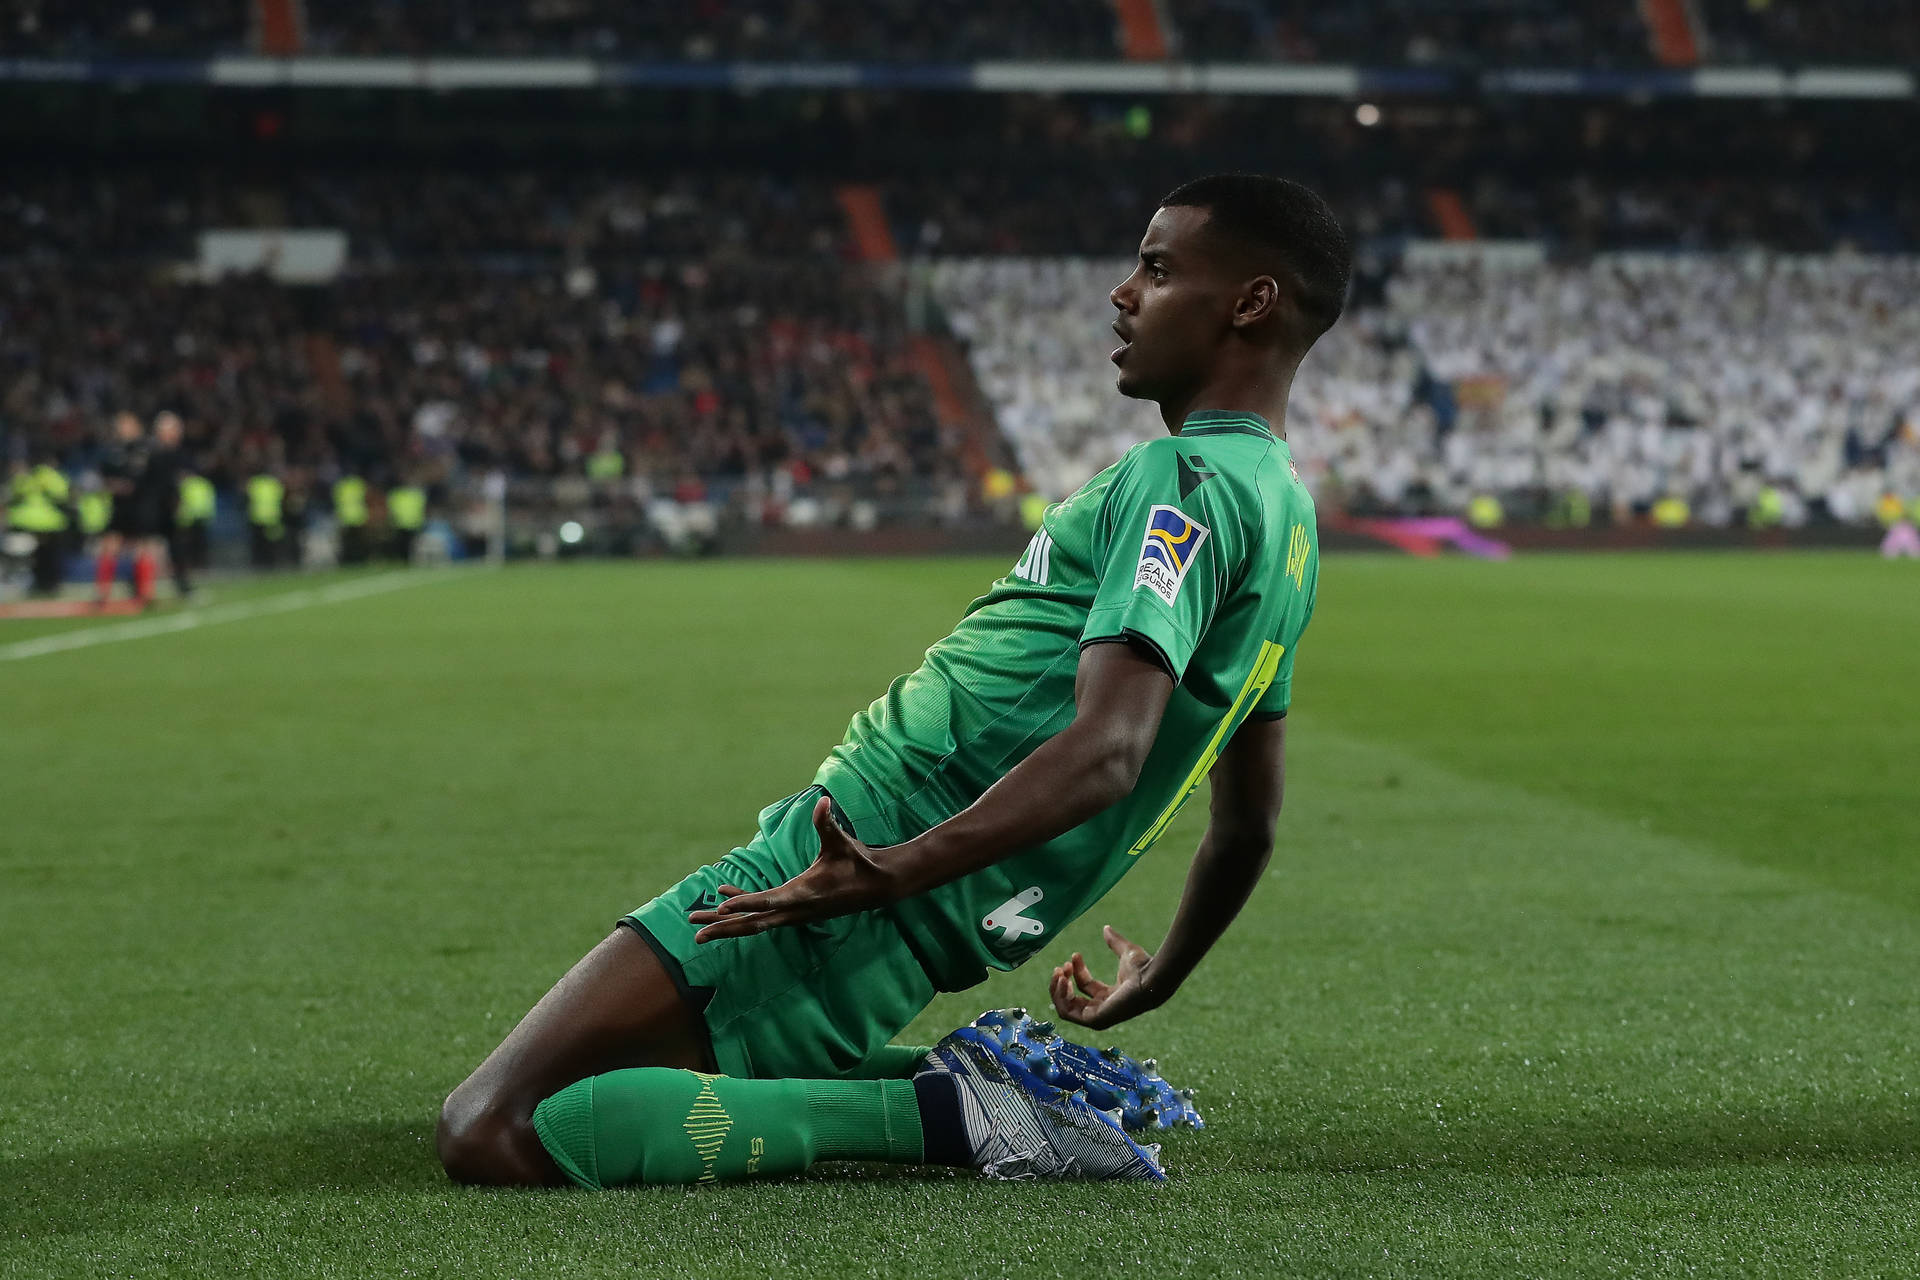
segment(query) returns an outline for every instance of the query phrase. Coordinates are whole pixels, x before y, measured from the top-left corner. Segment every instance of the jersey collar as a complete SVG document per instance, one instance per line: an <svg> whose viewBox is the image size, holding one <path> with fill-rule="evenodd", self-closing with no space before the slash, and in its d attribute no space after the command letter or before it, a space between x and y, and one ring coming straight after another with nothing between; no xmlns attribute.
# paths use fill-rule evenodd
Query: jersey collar
<svg viewBox="0 0 1920 1280"><path fill-rule="evenodd" d="M1179 435L1184 438L1220 434L1243 434L1263 437L1271 440L1276 438L1267 420L1256 414L1233 411L1208 411L1191 412L1183 422Z"/></svg>

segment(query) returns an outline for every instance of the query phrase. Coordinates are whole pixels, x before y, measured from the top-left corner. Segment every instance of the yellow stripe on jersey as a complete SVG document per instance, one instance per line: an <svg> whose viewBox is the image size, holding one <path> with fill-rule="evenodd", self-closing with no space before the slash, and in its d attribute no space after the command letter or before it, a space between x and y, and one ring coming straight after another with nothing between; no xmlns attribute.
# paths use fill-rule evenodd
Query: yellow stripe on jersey
<svg viewBox="0 0 1920 1280"><path fill-rule="evenodd" d="M1207 746L1172 800L1129 850L1130 857L1142 854L1157 841L1204 779L1217 759L1229 732L1244 708L1254 705L1275 680L1285 646L1267 640L1262 645L1252 670L1228 712L1220 722Z"/></svg>

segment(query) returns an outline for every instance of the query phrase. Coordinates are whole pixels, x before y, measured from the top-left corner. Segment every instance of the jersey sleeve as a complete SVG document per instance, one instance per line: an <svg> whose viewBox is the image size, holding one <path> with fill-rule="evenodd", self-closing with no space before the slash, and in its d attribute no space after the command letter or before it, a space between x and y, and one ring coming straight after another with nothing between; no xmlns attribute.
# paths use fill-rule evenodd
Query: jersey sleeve
<svg viewBox="0 0 1920 1280"><path fill-rule="evenodd" d="M1230 577L1232 558L1246 541L1239 527L1220 527L1236 519L1230 503L1211 509L1197 488L1183 498L1178 455L1170 440L1137 447L1123 463L1107 491L1093 541L1094 568L1099 582L1081 638L1082 646L1107 640L1132 639L1151 647L1178 682L1205 633Z"/></svg>

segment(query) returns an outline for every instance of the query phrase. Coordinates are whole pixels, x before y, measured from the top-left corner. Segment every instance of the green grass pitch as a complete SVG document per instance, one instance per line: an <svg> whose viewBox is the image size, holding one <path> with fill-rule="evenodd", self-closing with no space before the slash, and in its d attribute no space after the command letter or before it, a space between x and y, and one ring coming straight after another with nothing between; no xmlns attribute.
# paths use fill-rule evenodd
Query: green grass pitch
<svg viewBox="0 0 1920 1280"><path fill-rule="evenodd" d="M1359 1275L1913 1275L1920 1234L1920 573L1858 554L1530 557L1505 564L1334 556L1298 667L1287 808L1272 869L1241 922L1169 1007L1107 1035L1197 1087L1212 1129L1168 1141L1172 1182L1159 1188L992 1184L949 1173L831 1165L799 1180L693 1191L485 1193L448 1186L434 1162L430 1130L439 1099L620 913L745 836L760 805L801 788L850 715L916 659L1004 564L974 560L593 565L456 574L401 591L0 665L0 1275L826 1276ZM1153 944L1168 922L1205 806L1196 802L1130 878L1053 948L1094 950L1103 921ZM991 1005L1045 1003L1039 967L938 1002L908 1033L929 1039Z"/></svg>

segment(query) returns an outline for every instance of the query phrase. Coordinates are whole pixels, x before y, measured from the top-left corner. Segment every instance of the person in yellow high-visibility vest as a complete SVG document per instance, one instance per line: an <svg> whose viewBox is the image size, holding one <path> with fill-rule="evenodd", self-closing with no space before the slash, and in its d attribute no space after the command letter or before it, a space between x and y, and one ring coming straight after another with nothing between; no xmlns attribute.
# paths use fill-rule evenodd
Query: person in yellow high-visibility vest
<svg viewBox="0 0 1920 1280"><path fill-rule="evenodd" d="M1585 491L1576 488L1565 491L1556 502L1549 523L1560 527L1582 529L1589 527L1592 520L1592 502Z"/></svg>
<svg viewBox="0 0 1920 1280"><path fill-rule="evenodd" d="M425 490L417 483L410 479L388 492L387 503L390 532L389 551L393 558L403 563L411 563L415 543L426 519L427 497Z"/></svg>
<svg viewBox="0 0 1920 1280"><path fill-rule="evenodd" d="M196 569L205 569L209 558L210 527L216 511L217 499L213 482L200 474L189 472L181 476L179 484L179 500L176 515L175 547L172 554L176 561Z"/></svg>
<svg viewBox="0 0 1920 1280"><path fill-rule="evenodd" d="M621 479L625 473L626 461L618 446L618 439L611 432L603 436L596 451L587 457L585 469L588 479L601 486L610 486Z"/></svg>
<svg viewBox="0 0 1920 1280"><path fill-rule="evenodd" d="M278 559L278 545L285 535L284 516L285 485L279 476L268 470L251 476L245 484L250 537L251 562L256 569L266 570L274 568Z"/></svg>
<svg viewBox="0 0 1920 1280"><path fill-rule="evenodd" d="M6 519L9 528L33 536L32 569L32 591L43 596L58 593L63 557L70 521L68 511L72 490L65 476L47 460L33 466L21 461L14 464L7 491Z"/></svg>
<svg viewBox="0 0 1920 1280"><path fill-rule="evenodd" d="M75 500L79 531L86 540L95 538L103 533L111 522L112 506L111 496L105 491L96 475L83 476L78 496Z"/></svg>
<svg viewBox="0 0 1920 1280"><path fill-rule="evenodd" d="M369 555L368 528L370 518L367 481L349 471L334 482L332 490L334 515L340 538L340 563L347 565L364 564Z"/></svg>

